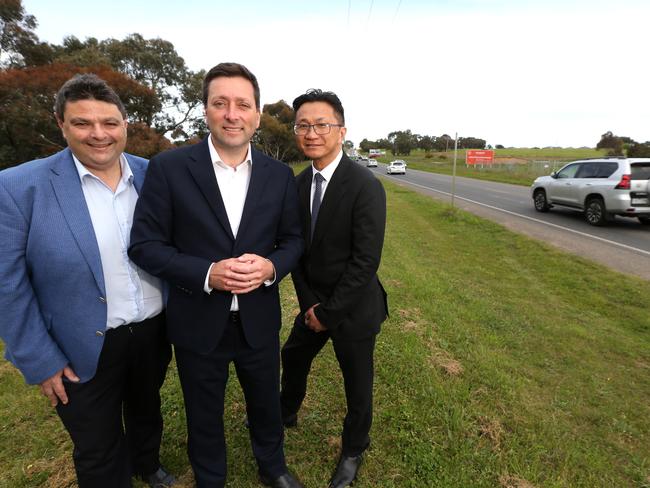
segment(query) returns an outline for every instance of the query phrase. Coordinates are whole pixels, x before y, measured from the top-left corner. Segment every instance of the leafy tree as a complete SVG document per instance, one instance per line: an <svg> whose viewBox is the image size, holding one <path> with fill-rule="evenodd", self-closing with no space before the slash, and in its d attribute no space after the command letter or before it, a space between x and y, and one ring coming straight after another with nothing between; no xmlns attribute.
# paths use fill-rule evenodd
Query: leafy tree
<svg viewBox="0 0 650 488"><path fill-rule="evenodd" d="M607 131L607 132L601 135L601 140L596 144L596 149L609 149L608 155L623 155L623 148L624 144L622 139L614 135L611 131Z"/></svg>
<svg viewBox="0 0 650 488"><path fill-rule="evenodd" d="M294 111L283 99L273 104L266 104L263 108L260 122L260 126L253 139L253 141L259 149L274 158L285 162L298 161L304 159L296 144L293 131L294 115Z"/></svg>
<svg viewBox="0 0 650 488"><path fill-rule="evenodd" d="M628 149L627 154L628 157L645 158L650 158L650 141L647 141L643 143L639 143L633 142Z"/></svg>
<svg viewBox="0 0 650 488"><path fill-rule="evenodd" d="M83 72L94 72L114 88L124 103L131 122L142 117L141 111L147 111L155 98L153 91L124 75L104 66L85 68L59 63L53 63L46 65L20 69L14 68L0 71L0 167L8 167L32 159L52 154L66 145L53 116L53 106L56 93L62 84L76 73ZM129 144L140 147L137 138L154 139L141 127L134 126L135 131L131 130ZM155 152L135 152L145 157L152 156ZM158 146L162 147L164 143L158 139Z"/></svg>
<svg viewBox="0 0 650 488"><path fill-rule="evenodd" d="M473 137L461 137L458 141L458 148L465 149L484 149L486 145L486 141L485 140Z"/></svg>
<svg viewBox="0 0 650 488"><path fill-rule="evenodd" d="M421 137L418 143L418 147L428 152L433 150L435 145L435 137L426 135Z"/></svg>
<svg viewBox="0 0 650 488"><path fill-rule="evenodd" d="M4 66L19 66L23 63L23 58L21 54L23 47L29 44L35 44L37 41L37 37L33 31L37 25L35 17L26 13L21 0L2 0L0 3L0 63Z"/></svg>
<svg viewBox="0 0 650 488"><path fill-rule="evenodd" d="M435 139L434 148L436 151L443 152L448 152L449 148L453 148L455 142L453 138L446 134L443 135Z"/></svg>
<svg viewBox="0 0 650 488"><path fill-rule="evenodd" d="M417 137L410 130L403 131L395 131L388 134L388 140L392 146L390 148L393 155L409 155L412 149L416 148L417 142Z"/></svg>

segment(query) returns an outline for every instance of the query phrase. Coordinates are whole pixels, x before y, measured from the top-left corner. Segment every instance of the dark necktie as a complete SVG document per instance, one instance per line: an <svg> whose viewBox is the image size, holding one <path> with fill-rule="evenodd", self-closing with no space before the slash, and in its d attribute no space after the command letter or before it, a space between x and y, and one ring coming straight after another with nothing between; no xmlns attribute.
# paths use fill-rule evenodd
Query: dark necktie
<svg viewBox="0 0 650 488"><path fill-rule="evenodd" d="M311 237L313 238L314 231L322 199L322 182L324 181L324 177L319 173L315 173L314 178L315 186L313 198L312 202L311 217Z"/></svg>

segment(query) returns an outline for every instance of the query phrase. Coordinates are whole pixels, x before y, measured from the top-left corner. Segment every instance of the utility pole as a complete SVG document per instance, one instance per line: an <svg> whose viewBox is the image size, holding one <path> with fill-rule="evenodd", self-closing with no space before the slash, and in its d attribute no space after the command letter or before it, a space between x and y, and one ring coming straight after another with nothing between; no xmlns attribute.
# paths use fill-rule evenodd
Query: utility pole
<svg viewBox="0 0 650 488"><path fill-rule="evenodd" d="M455 135L454 154L452 174L452 184L451 201L451 205L453 209L454 207L455 190L456 174L457 155L458 145L458 135L456 131Z"/></svg>

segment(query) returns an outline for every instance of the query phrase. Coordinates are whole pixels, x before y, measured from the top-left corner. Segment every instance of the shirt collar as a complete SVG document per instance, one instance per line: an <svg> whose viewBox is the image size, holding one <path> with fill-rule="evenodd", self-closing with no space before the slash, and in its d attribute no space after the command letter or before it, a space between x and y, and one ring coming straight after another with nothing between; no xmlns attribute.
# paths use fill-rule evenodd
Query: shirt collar
<svg viewBox="0 0 650 488"><path fill-rule="evenodd" d="M312 174L320 173L325 180L325 181L329 181L332 177L342 158L343 154L343 149L338 154L336 158L322 170L318 171L315 167L312 161Z"/></svg>
<svg viewBox="0 0 650 488"><path fill-rule="evenodd" d="M225 164L219 154L212 141L211 136L208 136L208 143L211 160L213 164L219 166L224 169L234 169L238 168L241 164L234 168ZM252 164L251 146L249 142L246 156L242 163L249 163L251 166Z"/></svg>
<svg viewBox="0 0 650 488"><path fill-rule="evenodd" d="M122 152L119 159L121 168L121 181L125 184L131 183L134 177L130 167L127 162L126 158ZM82 164L78 158L72 153L73 160L81 181L84 182L84 177L88 176L96 179L100 179L98 177L88 170L88 168Z"/></svg>

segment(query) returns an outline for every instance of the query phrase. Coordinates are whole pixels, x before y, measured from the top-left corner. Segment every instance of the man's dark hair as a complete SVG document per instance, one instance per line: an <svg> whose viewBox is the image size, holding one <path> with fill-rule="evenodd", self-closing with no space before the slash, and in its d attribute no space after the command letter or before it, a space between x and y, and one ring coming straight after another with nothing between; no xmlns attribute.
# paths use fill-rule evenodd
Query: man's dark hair
<svg viewBox="0 0 650 488"><path fill-rule="evenodd" d="M126 111L122 102L117 94L105 81L94 74L90 73L86 74L78 74L64 83L57 93L54 106L54 111L58 119L64 121L64 112L66 103L84 100L96 100L116 105L122 116L126 119Z"/></svg>
<svg viewBox="0 0 650 488"><path fill-rule="evenodd" d="M298 110L304 103L315 102L324 102L330 105L334 111L339 123L343 125L345 124L344 111L341 101L336 94L330 91L324 91L320 89L309 89L307 92L297 97L293 102L293 108L296 114Z"/></svg>
<svg viewBox="0 0 650 488"><path fill-rule="evenodd" d="M208 99L209 84L212 80L219 77L241 77L247 79L253 85L255 102L258 111L260 108L260 91L256 76L244 66L238 63L226 62L217 65L210 69L203 80L203 105L207 107Z"/></svg>

